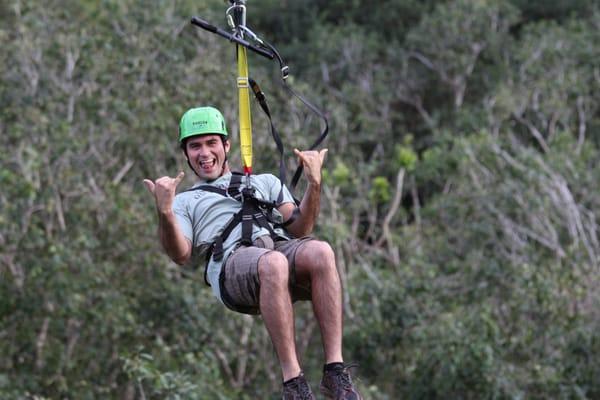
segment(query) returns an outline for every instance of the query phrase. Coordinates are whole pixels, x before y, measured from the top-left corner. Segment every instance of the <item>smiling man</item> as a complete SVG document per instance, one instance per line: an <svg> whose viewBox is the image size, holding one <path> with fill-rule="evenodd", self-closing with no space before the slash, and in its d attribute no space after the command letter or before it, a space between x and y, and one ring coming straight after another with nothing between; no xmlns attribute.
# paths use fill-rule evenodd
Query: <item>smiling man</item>
<svg viewBox="0 0 600 400"><path fill-rule="evenodd" d="M314 399L311 389L302 372L296 351L293 303L298 300L312 300L314 313L320 328L325 356L325 362L320 390L328 399L362 399L353 384L342 356L342 325L341 286L333 252L328 243L310 237L319 212L320 204L321 169L327 150L295 152L303 166L308 186L298 207L287 188L272 174L251 175L251 186L247 177L230 172L227 157L230 147L225 121L221 113L212 106L189 109L180 120L179 141L187 162L199 179L192 188L176 194L177 186L184 177L183 171L175 178L165 176L155 180L145 179L144 184L154 196L159 219L159 236L166 253L179 265L205 266L205 280L212 288L214 295L230 310L248 314L261 314L279 359L283 380L283 400Z"/></svg>

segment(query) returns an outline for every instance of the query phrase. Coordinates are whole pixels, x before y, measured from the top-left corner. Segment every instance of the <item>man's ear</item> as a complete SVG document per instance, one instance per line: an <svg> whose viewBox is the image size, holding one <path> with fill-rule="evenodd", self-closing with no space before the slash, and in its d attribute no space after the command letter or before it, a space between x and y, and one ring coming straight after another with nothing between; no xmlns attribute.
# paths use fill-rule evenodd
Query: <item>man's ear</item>
<svg viewBox="0 0 600 400"><path fill-rule="evenodd" d="M227 140L223 142L226 155L227 153L228 155L228 153L230 149L231 145L229 140Z"/></svg>

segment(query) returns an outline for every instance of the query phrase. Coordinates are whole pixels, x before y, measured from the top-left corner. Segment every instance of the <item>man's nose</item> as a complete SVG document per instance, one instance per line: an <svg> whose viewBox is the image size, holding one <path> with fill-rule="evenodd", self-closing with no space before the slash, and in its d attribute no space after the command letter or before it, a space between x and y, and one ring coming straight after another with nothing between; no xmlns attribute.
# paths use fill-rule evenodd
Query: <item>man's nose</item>
<svg viewBox="0 0 600 400"><path fill-rule="evenodd" d="M209 154L208 148L205 146L200 146L198 149L198 154L203 156Z"/></svg>

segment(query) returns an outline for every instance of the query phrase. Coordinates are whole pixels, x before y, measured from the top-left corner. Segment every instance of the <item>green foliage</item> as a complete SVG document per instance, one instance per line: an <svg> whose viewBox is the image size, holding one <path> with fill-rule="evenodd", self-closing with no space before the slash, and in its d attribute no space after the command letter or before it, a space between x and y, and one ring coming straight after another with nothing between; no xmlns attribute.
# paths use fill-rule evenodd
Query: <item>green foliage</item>
<svg viewBox="0 0 600 400"><path fill-rule="evenodd" d="M347 184L351 179L351 174L350 170L343 161L337 161L334 169L331 174L332 184L336 186L343 186Z"/></svg>
<svg viewBox="0 0 600 400"><path fill-rule="evenodd" d="M600 12L595 1L552 2L511 0L445 1L390 0L385 2L312 0L303 2L265 0L248 4L248 25L276 46L291 66L291 84L328 112L331 127L317 236L329 241L335 250L344 287L345 359L360 363L357 381L366 399L600 398L600 349L597 284L599 276L600 85L598 76ZM0 3L0 182L0 399L235 399L278 398L281 388L279 368L262 320L227 312L203 285L202 272L178 268L163 255L155 235L155 210L141 180L174 174L187 168L177 146L177 122L182 112L193 105L214 105L223 111L232 133L231 165L239 169L234 57L230 43L188 24L194 14L225 28L224 1L55 1L49 3L12 1ZM294 166L292 148L306 149L321 127L318 120L283 91L274 79L280 72L267 60L250 55L250 70L266 93L286 147L286 164ZM304 370L316 389L323 360L318 328L308 304L297 305L298 344ZM256 172L276 172L278 159L266 119L253 107ZM194 182L189 172L182 187Z"/></svg>
<svg viewBox="0 0 600 400"><path fill-rule="evenodd" d="M369 192L369 199L372 203L376 204L388 202L391 197L390 190L390 186L388 180L384 177L378 176L373 179L372 186Z"/></svg>
<svg viewBox="0 0 600 400"><path fill-rule="evenodd" d="M396 151L397 163L400 167L405 169L408 171L413 171L416 167L418 157L416 153L409 147L400 145L396 145Z"/></svg>
<svg viewBox="0 0 600 400"><path fill-rule="evenodd" d="M225 399L228 388L220 386L224 383L219 380L218 374L207 362L214 362L214 360L207 360L190 353L184 354L183 359L189 364L186 368L197 369L205 379L195 383L195 379L184 372L162 372L157 367L158 361L152 355L140 351L129 357L123 357L123 368L125 372L131 379L135 380L141 393L152 398L157 398L174 400L187 399L191 400L204 398ZM163 351L170 352L163 344ZM174 356L170 354L166 354L167 359Z"/></svg>
<svg viewBox="0 0 600 400"><path fill-rule="evenodd" d="M511 0L512 3L519 8L527 19L560 20L564 20L574 17L583 17L594 10L594 1L580 0L560 0L551 2L547 2L542 0Z"/></svg>

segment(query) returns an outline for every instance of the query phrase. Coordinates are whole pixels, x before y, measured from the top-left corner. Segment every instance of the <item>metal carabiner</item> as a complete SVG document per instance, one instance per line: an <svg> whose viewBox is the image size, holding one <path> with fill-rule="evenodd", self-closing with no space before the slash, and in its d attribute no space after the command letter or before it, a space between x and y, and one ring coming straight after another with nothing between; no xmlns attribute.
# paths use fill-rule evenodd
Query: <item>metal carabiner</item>
<svg viewBox="0 0 600 400"><path fill-rule="evenodd" d="M251 30L246 26L245 25L243 26L241 25L237 28L239 28L245 33L253 40L258 43L262 45L264 45L264 42Z"/></svg>
<svg viewBox="0 0 600 400"><path fill-rule="evenodd" d="M243 37L243 31L242 27L245 27L246 23L246 8L245 4L246 0L233 0L229 2L232 4L226 11L226 16L227 22L230 27L237 37Z"/></svg>

